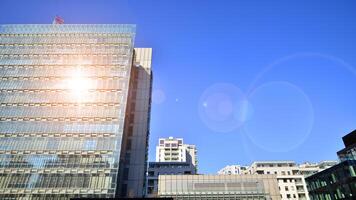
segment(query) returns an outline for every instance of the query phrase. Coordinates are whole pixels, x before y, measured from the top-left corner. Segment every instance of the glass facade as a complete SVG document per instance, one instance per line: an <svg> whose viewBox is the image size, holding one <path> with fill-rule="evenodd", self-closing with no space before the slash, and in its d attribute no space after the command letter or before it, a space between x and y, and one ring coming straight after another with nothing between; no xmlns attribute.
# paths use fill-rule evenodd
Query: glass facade
<svg viewBox="0 0 356 200"><path fill-rule="evenodd" d="M347 160L349 161L344 161L337 165L311 176L307 178L309 195L311 200L340 200L338 199L347 200L354 200L356 197L356 160Z"/></svg>
<svg viewBox="0 0 356 200"><path fill-rule="evenodd" d="M352 200L356 199L356 161L355 157L356 147L356 130L343 137L343 141L346 147L337 153L339 158L341 162L338 164L325 170L313 175L306 178L309 195L311 200Z"/></svg>
<svg viewBox="0 0 356 200"><path fill-rule="evenodd" d="M89 25L56 24L52 25L0 25L0 165L0 199L67 199L71 197L114 197L117 192L121 146L123 142L125 114L127 105L131 72L134 50L135 25Z"/></svg>

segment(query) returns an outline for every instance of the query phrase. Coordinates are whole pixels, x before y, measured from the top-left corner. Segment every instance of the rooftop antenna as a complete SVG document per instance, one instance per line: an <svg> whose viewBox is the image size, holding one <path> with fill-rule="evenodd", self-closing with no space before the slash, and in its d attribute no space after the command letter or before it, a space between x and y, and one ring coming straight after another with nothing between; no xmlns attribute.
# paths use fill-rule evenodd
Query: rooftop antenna
<svg viewBox="0 0 356 200"><path fill-rule="evenodd" d="M56 15L52 23L53 24L64 24L64 19L57 15Z"/></svg>

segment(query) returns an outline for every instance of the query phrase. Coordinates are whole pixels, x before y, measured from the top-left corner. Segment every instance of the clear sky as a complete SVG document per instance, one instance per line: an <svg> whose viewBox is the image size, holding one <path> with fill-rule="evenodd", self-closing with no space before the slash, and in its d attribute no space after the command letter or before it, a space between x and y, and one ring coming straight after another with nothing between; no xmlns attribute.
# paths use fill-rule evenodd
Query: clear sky
<svg viewBox="0 0 356 200"><path fill-rule="evenodd" d="M166 0L130 0L126 1L114 0L56 0L0 0L0 24L23 23L51 23L56 14L62 16L66 23L137 23L136 47L152 47L154 52L153 59L154 79L149 160L155 160L155 146L159 137L183 137L186 143L196 144L198 149L199 169L201 173L214 173L226 165L231 164L247 165L256 160L294 160L298 162L328 160L337 159L335 152L343 148L341 137L356 128L356 0L329 0L267 1L209 0L203 1L181 0L174 1Z"/></svg>

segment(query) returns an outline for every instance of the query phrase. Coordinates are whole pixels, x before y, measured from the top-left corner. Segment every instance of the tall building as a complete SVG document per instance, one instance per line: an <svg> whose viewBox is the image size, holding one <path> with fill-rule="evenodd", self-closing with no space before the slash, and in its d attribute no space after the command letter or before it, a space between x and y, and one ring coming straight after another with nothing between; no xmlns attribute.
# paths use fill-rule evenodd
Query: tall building
<svg viewBox="0 0 356 200"><path fill-rule="evenodd" d="M311 200L336 200L340 199L345 200L352 200L356 199L356 129L354 131L343 137L345 148L337 152L339 158L341 162L338 164L325 170L318 173L312 175L306 178L307 185L310 197Z"/></svg>
<svg viewBox="0 0 356 200"><path fill-rule="evenodd" d="M158 197L172 197L177 200L197 200L214 199L235 200L239 199L244 200L280 200L276 175L163 175L159 177Z"/></svg>
<svg viewBox="0 0 356 200"><path fill-rule="evenodd" d="M91 197L142 196L145 185L145 177L149 123L151 87L151 49L140 48L134 50L135 25L108 25L42 24L40 25L0 25L0 152L0 199L68 199L72 197Z"/></svg>
<svg viewBox="0 0 356 200"><path fill-rule="evenodd" d="M195 145L184 144L182 138L176 138L170 137L168 138L161 138L160 137L158 146L156 148L156 162L188 162L192 163L197 169L198 164L197 157L197 150L195 146Z"/></svg>

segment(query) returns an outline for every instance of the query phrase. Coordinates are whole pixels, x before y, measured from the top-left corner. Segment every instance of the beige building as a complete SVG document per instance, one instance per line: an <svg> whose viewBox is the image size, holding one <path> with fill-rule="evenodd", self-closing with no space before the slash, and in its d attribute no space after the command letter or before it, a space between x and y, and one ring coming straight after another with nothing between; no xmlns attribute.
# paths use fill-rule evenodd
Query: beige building
<svg viewBox="0 0 356 200"><path fill-rule="evenodd" d="M116 196L137 197L145 196L144 191L146 180L146 176L148 153L149 128L151 100L152 74L151 66L152 60L152 48L134 48L132 73L130 81L131 90L129 91L130 99L131 99L128 103L126 117L124 128L124 139L121 147L120 166L120 173L122 174L119 181L120 185L120 192L118 191Z"/></svg>
<svg viewBox="0 0 356 200"><path fill-rule="evenodd" d="M247 200L280 200L280 197L276 175L159 175L158 197L172 197L177 200L183 200L187 199L192 200L214 199L219 200L219 199L232 200L240 199Z"/></svg>
<svg viewBox="0 0 356 200"><path fill-rule="evenodd" d="M156 162L186 162L191 163L197 168L198 163L197 158L197 150L195 145L185 144L183 143L183 139L181 138L176 138L170 137L168 138L161 138L160 137L158 146L156 148Z"/></svg>
<svg viewBox="0 0 356 200"><path fill-rule="evenodd" d="M294 161L258 161L260 162L255 162L249 167L245 173L252 174L275 174L277 177L280 193L282 200L309 200L309 197L305 180L305 177L334 165L337 162L329 161L325 161L318 164L312 164L306 163L302 165L298 166Z"/></svg>

